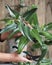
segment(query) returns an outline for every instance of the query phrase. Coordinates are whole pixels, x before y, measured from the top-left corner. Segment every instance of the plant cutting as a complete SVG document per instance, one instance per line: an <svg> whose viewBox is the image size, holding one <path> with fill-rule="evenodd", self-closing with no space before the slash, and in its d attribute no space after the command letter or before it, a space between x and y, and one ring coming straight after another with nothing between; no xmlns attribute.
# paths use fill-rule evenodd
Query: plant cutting
<svg viewBox="0 0 52 65"><path fill-rule="evenodd" d="M49 30L52 30L52 22L47 24L45 24L41 26L39 24L36 12L37 8L35 5L29 6L28 5L27 9L23 14L10 8L10 7L7 3L6 8L8 11L10 16L6 18L0 20L0 21L4 21L6 23L5 28L2 29L2 31L0 31L0 35L1 34L5 32L9 32L12 31L12 33L8 36L7 40L11 39L16 33L20 33L21 34L17 39L16 37L16 41L20 41L18 43L18 47L13 47L18 49L17 50L16 52L19 54L21 54L21 53L23 49L28 43L30 40L32 43L32 48L30 48L34 50L38 48L39 48L41 52L41 54L37 56L35 56L31 55L28 51L24 51L22 52L29 56L31 60L33 60L37 62L36 65L40 65L41 60L42 61L46 54L48 49L48 45L52 45L52 33L49 32ZM28 65L32 64L28 62L26 63L17 63L20 65Z"/></svg>

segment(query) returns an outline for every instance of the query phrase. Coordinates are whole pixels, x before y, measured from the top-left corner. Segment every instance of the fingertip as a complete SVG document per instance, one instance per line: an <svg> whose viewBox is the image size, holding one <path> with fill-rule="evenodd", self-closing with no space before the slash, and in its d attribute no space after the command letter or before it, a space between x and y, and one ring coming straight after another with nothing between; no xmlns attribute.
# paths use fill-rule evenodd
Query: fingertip
<svg viewBox="0 0 52 65"><path fill-rule="evenodd" d="M32 60L28 60L28 62L32 63Z"/></svg>

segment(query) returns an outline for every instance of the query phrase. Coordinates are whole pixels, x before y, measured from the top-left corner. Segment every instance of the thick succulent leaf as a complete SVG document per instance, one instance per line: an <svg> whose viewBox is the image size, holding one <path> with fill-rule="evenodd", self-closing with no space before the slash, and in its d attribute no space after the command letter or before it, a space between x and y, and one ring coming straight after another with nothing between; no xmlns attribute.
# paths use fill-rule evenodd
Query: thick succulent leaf
<svg viewBox="0 0 52 65"><path fill-rule="evenodd" d="M26 37L22 36L20 39L17 52L18 53L20 54L23 49L24 48L27 43L28 45L28 41L29 41Z"/></svg>
<svg viewBox="0 0 52 65"><path fill-rule="evenodd" d="M2 31L0 31L0 33L2 33L14 30L16 28L16 24L14 23L10 25L5 27L5 28L2 29Z"/></svg>
<svg viewBox="0 0 52 65"><path fill-rule="evenodd" d="M42 40L37 30L35 29L31 29L30 32L31 36L37 40L40 44L42 47Z"/></svg>
<svg viewBox="0 0 52 65"><path fill-rule="evenodd" d="M45 31L52 30L52 22L47 24L46 24L43 29Z"/></svg>
<svg viewBox="0 0 52 65"><path fill-rule="evenodd" d="M14 10L11 9L9 5L6 5L7 10L8 10L11 17L18 18L19 17L19 13Z"/></svg>
<svg viewBox="0 0 52 65"><path fill-rule="evenodd" d="M44 37L50 40L52 40L52 34L46 31L42 31L41 34L44 36L46 36Z"/></svg>
<svg viewBox="0 0 52 65"><path fill-rule="evenodd" d="M15 28L17 29L14 29L12 33L8 36L8 39L12 38L13 36L19 32L19 28Z"/></svg>

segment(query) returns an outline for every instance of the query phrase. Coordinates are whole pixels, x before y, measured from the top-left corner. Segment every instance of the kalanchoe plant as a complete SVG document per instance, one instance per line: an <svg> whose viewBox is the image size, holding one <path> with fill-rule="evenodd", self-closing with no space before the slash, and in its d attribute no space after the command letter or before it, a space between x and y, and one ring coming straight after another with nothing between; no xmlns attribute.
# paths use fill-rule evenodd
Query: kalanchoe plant
<svg viewBox="0 0 52 65"><path fill-rule="evenodd" d="M17 53L20 54L25 46L27 45L29 41L32 41L33 43L32 42L33 46L32 44L32 49L40 48L41 54L42 55L36 56L32 56L29 52L25 51L23 52L30 56L32 60L37 61L37 65L41 65L39 64L42 59L43 59L47 52L47 47L48 49L47 45L52 45L52 33L51 33L47 31L52 30L52 23L44 24L46 25L39 26L38 20L36 12L37 8L35 5L30 6L32 7L27 7L27 11L24 12L26 13L20 14L20 12L16 12L15 10L11 9L9 5L6 5L6 7L10 15L10 17L2 19L1 21L5 21L6 25L4 29L3 27L3 30L0 32L1 34L5 32L11 31L13 32L9 35L8 39L12 38L15 34L20 32L21 36L15 39L17 40L15 41L19 40L18 45L18 47L15 47L14 45L13 49L14 47L17 48ZM19 63L19 65L23 65L23 63ZM30 63L25 63L25 65L29 64ZM38 61L37 59L38 57Z"/></svg>

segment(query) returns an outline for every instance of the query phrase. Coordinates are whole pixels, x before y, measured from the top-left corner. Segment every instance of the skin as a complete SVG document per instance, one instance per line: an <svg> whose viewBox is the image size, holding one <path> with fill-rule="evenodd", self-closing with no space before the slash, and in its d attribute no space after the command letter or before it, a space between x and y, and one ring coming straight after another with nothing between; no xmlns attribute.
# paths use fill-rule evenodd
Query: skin
<svg viewBox="0 0 52 65"><path fill-rule="evenodd" d="M14 53L0 53L0 61L3 62L32 62L24 57L20 56L20 54Z"/></svg>
<svg viewBox="0 0 52 65"><path fill-rule="evenodd" d="M0 53L0 61L3 62L31 62L31 61L24 57L22 57L19 53L18 55L15 51L15 53ZM6 40L8 36L10 33L11 32L5 32L7 33L3 33L1 36L1 39L4 40ZM22 35L21 33L17 33L17 34L13 36L13 38L18 37Z"/></svg>

